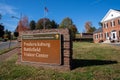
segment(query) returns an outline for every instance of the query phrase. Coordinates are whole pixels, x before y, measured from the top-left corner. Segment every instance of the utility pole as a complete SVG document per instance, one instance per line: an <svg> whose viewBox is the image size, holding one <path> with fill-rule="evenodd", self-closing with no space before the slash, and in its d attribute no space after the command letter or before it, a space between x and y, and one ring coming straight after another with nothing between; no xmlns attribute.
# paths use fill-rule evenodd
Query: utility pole
<svg viewBox="0 0 120 80"><path fill-rule="evenodd" d="M9 48L10 50L11 44L11 40L12 36L10 32L10 37Z"/></svg>

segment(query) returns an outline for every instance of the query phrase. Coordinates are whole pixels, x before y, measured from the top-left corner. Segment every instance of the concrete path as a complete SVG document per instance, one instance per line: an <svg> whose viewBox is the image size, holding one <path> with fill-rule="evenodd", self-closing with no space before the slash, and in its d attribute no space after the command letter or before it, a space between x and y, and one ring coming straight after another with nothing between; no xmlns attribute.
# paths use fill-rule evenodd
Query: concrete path
<svg viewBox="0 0 120 80"><path fill-rule="evenodd" d="M119 46L120 48L120 43L110 43L110 45L117 46Z"/></svg>

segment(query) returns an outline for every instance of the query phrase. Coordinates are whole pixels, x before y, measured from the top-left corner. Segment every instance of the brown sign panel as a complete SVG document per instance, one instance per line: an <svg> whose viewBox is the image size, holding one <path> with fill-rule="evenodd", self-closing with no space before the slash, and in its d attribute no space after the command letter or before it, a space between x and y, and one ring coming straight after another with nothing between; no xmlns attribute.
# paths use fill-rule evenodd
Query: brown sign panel
<svg viewBox="0 0 120 80"><path fill-rule="evenodd" d="M22 38L22 61L33 62L38 62L50 64L56 64L60 65L61 63L61 35L57 33L53 33L55 34L39 34L27 35L23 35Z"/></svg>

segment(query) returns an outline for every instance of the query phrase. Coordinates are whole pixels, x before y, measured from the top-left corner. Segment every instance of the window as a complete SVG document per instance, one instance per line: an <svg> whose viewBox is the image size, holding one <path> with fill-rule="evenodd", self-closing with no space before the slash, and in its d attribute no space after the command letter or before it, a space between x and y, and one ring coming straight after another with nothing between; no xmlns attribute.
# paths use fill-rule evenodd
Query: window
<svg viewBox="0 0 120 80"><path fill-rule="evenodd" d="M108 23L105 23L105 27L108 28Z"/></svg>
<svg viewBox="0 0 120 80"><path fill-rule="evenodd" d="M106 33L104 33L104 36L106 40Z"/></svg>
<svg viewBox="0 0 120 80"><path fill-rule="evenodd" d="M120 19L118 19L118 23L120 26Z"/></svg>
<svg viewBox="0 0 120 80"><path fill-rule="evenodd" d="M107 26L108 28L108 24L107 22Z"/></svg>
<svg viewBox="0 0 120 80"><path fill-rule="evenodd" d="M120 36L120 30L119 32L119 38Z"/></svg>
<svg viewBox="0 0 120 80"><path fill-rule="evenodd" d="M109 37L109 33L107 33L107 37Z"/></svg>
<svg viewBox="0 0 120 80"><path fill-rule="evenodd" d="M103 34L101 32L101 36L103 39Z"/></svg>
<svg viewBox="0 0 120 80"><path fill-rule="evenodd" d="M112 22L110 22L111 26L112 28Z"/></svg>
<svg viewBox="0 0 120 80"><path fill-rule="evenodd" d="M98 35L96 35L96 39L98 39Z"/></svg>
<svg viewBox="0 0 120 80"><path fill-rule="evenodd" d="M100 34L99 33L99 38L101 38Z"/></svg>
<svg viewBox="0 0 120 80"><path fill-rule="evenodd" d="M105 25L104 23L104 27L105 29Z"/></svg>
<svg viewBox="0 0 120 80"><path fill-rule="evenodd" d="M109 35L110 34L106 32L105 34L105 38L108 39Z"/></svg>
<svg viewBox="0 0 120 80"><path fill-rule="evenodd" d="M101 40L101 32L99 35L99 36Z"/></svg>
<svg viewBox="0 0 120 80"><path fill-rule="evenodd" d="M110 23L111 23L111 27L115 26L115 21L112 20Z"/></svg>
<svg viewBox="0 0 120 80"><path fill-rule="evenodd" d="M95 38L96 39L98 39L98 35L96 33Z"/></svg>
<svg viewBox="0 0 120 80"><path fill-rule="evenodd" d="M115 33L113 33L113 39L115 39Z"/></svg>
<svg viewBox="0 0 120 80"><path fill-rule="evenodd" d="M96 35L94 35L94 39L96 39Z"/></svg>
<svg viewBox="0 0 120 80"><path fill-rule="evenodd" d="M113 26L115 26L115 21L113 21Z"/></svg>
<svg viewBox="0 0 120 80"><path fill-rule="evenodd" d="M102 33L100 33L100 39L104 38L103 37Z"/></svg>
<svg viewBox="0 0 120 80"><path fill-rule="evenodd" d="M104 28L108 28L108 23L106 21L104 24Z"/></svg>

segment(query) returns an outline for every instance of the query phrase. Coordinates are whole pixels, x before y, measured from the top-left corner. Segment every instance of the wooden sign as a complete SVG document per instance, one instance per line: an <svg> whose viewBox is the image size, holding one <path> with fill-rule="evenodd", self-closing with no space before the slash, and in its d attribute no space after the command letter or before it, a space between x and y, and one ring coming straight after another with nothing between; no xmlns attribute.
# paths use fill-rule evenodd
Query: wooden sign
<svg viewBox="0 0 120 80"><path fill-rule="evenodd" d="M57 33L53 33L51 34L36 34L30 35L32 34L28 35L29 34L25 35L22 35L22 61L29 62L38 62L46 64L56 64L60 65L61 63L61 35Z"/></svg>

